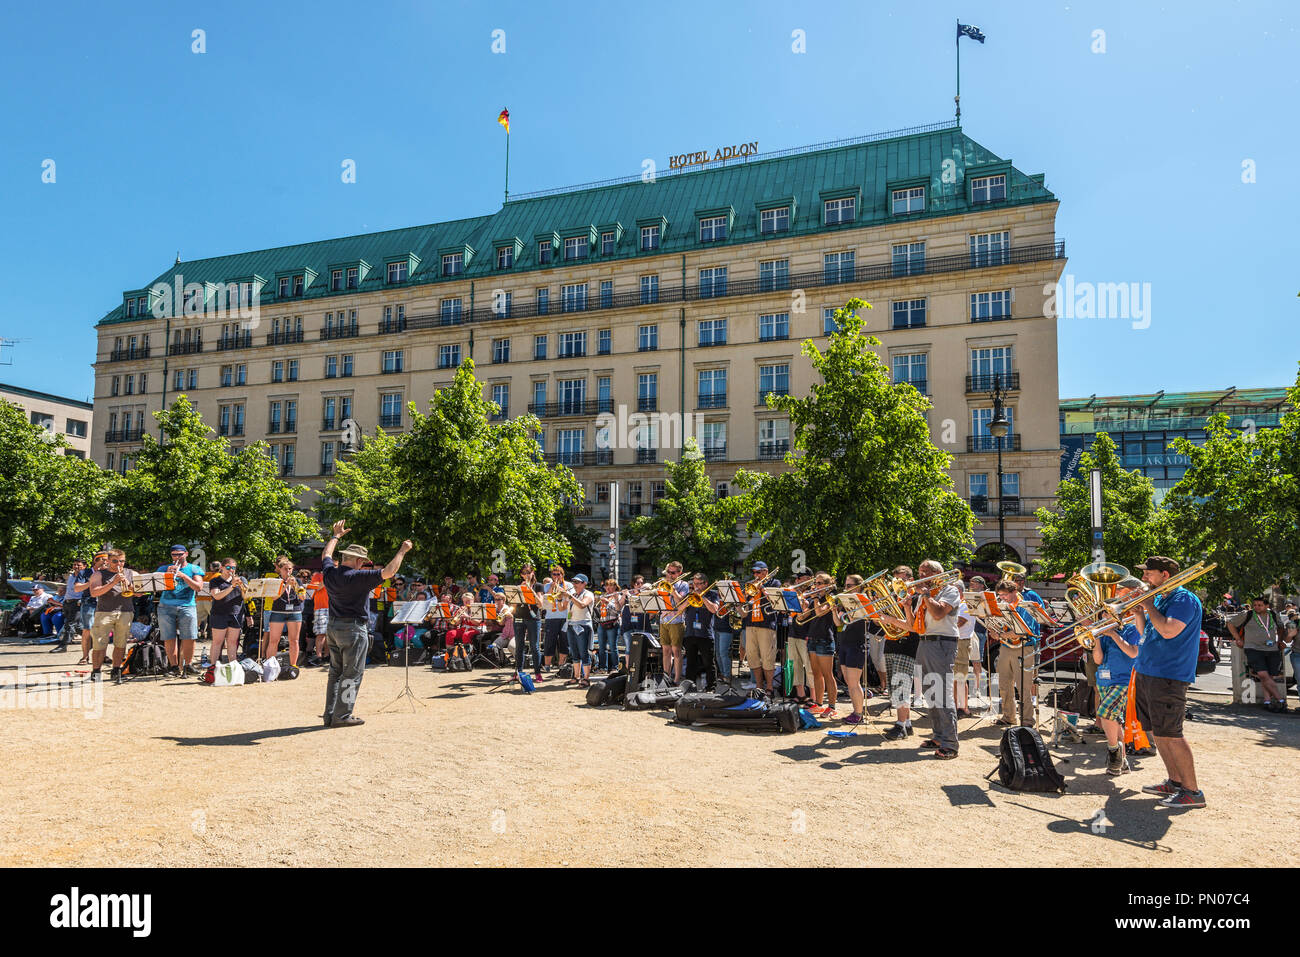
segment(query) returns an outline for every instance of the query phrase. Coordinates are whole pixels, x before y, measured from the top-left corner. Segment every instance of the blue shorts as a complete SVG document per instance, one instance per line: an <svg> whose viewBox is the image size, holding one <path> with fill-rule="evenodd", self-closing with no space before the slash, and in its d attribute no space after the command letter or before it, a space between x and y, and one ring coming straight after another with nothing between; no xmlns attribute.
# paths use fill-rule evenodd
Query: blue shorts
<svg viewBox="0 0 1300 957"><path fill-rule="evenodd" d="M197 610L195 604L172 604L160 602L158 606L158 624L163 642L170 642L179 639L183 641L194 641L197 637Z"/></svg>
<svg viewBox="0 0 1300 957"><path fill-rule="evenodd" d="M825 657L833 657L835 653L835 639L829 635L823 638L808 639L808 650L810 654L814 654Z"/></svg>
<svg viewBox="0 0 1300 957"><path fill-rule="evenodd" d="M95 605L89 602L83 601L79 611L79 622L82 631L89 631L93 622L96 609Z"/></svg>
<svg viewBox="0 0 1300 957"><path fill-rule="evenodd" d="M279 623L302 622L302 611L290 612L270 611L268 620L270 624Z"/></svg>

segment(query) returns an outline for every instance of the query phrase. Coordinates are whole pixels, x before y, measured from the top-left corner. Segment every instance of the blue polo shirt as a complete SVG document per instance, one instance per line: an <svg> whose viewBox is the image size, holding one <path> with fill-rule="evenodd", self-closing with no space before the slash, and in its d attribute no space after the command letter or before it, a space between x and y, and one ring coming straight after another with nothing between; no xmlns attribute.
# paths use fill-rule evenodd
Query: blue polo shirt
<svg viewBox="0 0 1300 957"><path fill-rule="evenodd" d="M1119 647L1110 633L1100 635L1100 640L1103 653L1103 660L1096 673L1096 682L1098 686L1128 686L1135 660L1125 654ZM1142 637L1132 624L1127 624L1120 630L1121 637L1129 644L1141 647Z"/></svg>
<svg viewBox="0 0 1300 957"><path fill-rule="evenodd" d="M1155 600L1156 610L1167 617L1174 618L1186 623L1174 638L1163 638L1147 620L1138 659L1135 666L1138 673L1145 676L1170 679L1191 684L1195 681L1197 660L1199 656L1199 639L1202 616L1201 601L1188 590L1180 587L1166 595L1157 596Z"/></svg>
<svg viewBox="0 0 1300 957"><path fill-rule="evenodd" d="M172 590L159 592L159 603L170 605L194 605L196 598L194 590L177 576L175 586ZM203 570L198 564L188 563L179 567L180 571L193 578L202 579L204 574ZM166 572L172 567L169 563L156 569L157 572Z"/></svg>

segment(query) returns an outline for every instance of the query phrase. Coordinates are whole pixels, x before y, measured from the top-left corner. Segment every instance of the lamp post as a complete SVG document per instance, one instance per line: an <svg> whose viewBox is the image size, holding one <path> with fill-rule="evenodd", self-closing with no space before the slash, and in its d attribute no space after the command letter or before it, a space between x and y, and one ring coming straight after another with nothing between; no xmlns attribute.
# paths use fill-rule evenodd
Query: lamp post
<svg viewBox="0 0 1300 957"><path fill-rule="evenodd" d="M1004 519L1003 494L1003 464L1002 459L1003 439L1008 433L1010 424L1005 414L1002 398L1000 375L995 373L993 388L994 415L988 426L989 434L997 440L997 466L999 549L1000 557L1004 559L1006 553Z"/></svg>

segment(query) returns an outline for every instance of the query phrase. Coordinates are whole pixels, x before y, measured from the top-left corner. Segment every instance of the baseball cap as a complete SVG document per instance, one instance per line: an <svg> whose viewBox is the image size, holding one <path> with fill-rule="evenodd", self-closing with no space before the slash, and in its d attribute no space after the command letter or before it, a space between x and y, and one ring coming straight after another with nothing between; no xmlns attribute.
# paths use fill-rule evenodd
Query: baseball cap
<svg viewBox="0 0 1300 957"><path fill-rule="evenodd" d="M589 583L589 578L584 574L580 573L575 575L571 580L575 582L580 582L585 585Z"/></svg>
<svg viewBox="0 0 1300 957"><path fill-rule="evenodd" d="M188 554L188 547L184 545L180 544L176 544L171 547L170 552L173 553L180 552L184 552Z"/></svg>
<svg viewBox="0 0 1300 957"><path fill-rule="evenodd" d="M758 570L767 571L768 567L765 562L761 561L756 561L751 567L751 571Z"/></svg>
<svg viewBox="0 0 1300 957"><path fill-rule="evenodd" d="M1149 570L1165 572L1171 574L1175 574L1179 572L1181 567L1177 561L1164 556L1149 556L1143 564L1138 566L1139 570Z"/></svg>

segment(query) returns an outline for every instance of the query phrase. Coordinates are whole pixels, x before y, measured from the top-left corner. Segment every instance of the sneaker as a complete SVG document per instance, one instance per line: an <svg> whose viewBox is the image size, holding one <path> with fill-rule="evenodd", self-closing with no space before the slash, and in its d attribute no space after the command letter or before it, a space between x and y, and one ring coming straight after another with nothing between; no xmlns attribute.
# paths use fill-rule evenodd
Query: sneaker
<svg viewBox="0 0 1300 957"><path fill-rule="evenodd" d="M896 741L912 735L913 731L911 727L896 723L884 734L884 739L888 741Z"/></svg>
<svg viewBox="0 0 1300 957"><path fill-rule="evenodd" d="M123 676L120 668L112 668L110 677L115 685L119 685L123 684Z"/></svg>
<svg viewBox="0 0 1300 957"><path fill-rule="evenodd" d="M1170 795L1158 803L1160 806L1172 808L1204 808L1206 803L1203 791L1193 791L1183 788L1179 788L1176 793Z"/></svg>
<svg viewBox="0 0 1300 957"><path fill-rule="evenodd" d="M834 707L828 705L819 711L815 711L818 717L827 718L834 718L836 715L836 711Z"/></svg>
<svg viewBox="0 0 1300 957"><path fill-rule="evenodd" d="M858 725L863 723L864 719L862 715L857 713L852 713L843 719L843 723L850 725Z"/></svg>
<svg viewBox="0 0 1300 957"><path fill-rule="evenodd" d="M1174 795L1183 789L1180 784L1170 779L1167 779L1159 785L1150 785L1142 787L1142 792L1157 795L1163 797L1168 797Z"/></svg>
<svg viewBox="0 0 1300 957"><path fill-rule="evenodd" d="M89 680L94 681L102 681L102 674L100 669L93 669L90 673Z"/></svg>

